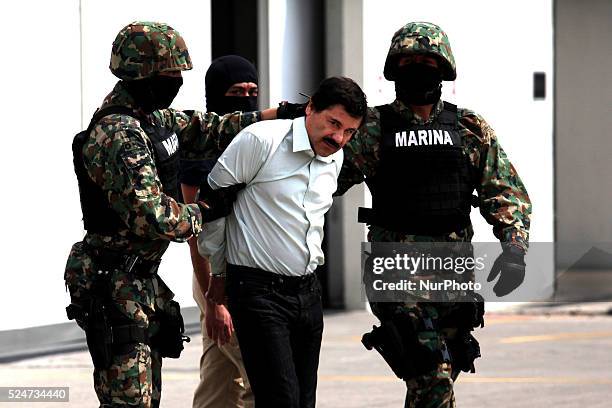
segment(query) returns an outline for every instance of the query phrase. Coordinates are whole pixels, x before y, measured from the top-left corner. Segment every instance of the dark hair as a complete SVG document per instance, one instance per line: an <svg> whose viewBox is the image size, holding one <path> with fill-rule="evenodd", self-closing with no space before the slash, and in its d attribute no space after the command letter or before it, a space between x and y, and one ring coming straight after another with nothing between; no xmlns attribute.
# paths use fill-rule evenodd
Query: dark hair
<svg viewBox="0 0 612 408"><path fill-rule="evenodd" d="M361 118L361 124L363 124L367 115L367 101L366 96L360 87L352 79L345 77L329 77L321 82L317 90L311 97L312 108L317 111L322 111L334 105L339 105L343 106L347 113L352 116Z"/></svg>

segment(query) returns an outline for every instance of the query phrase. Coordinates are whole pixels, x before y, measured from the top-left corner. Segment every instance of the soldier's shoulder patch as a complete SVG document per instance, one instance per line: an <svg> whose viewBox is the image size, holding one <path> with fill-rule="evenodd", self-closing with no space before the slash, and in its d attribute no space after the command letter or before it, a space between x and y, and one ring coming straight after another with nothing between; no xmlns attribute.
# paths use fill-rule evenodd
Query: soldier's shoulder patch
<svg viewBox="0 0 612 408"><path fill-rule="evenodd" d="M137 126L115 123L114 127L108 132L106 141L104 147L109 158L123 164L128 168L135 168L143 165L143 163L151 160L150 155L150 151L147 145L147 138L142 129Z"/></svg>
<svg viewBox="0 0 612 408"><path fill-rule="evenodd" d="M149 148L147 143L148 139L142 129L138 128L128 127L120 130L116 132L113 140L116 145L118 151L121 155L130 154L133 152L145 152L149 155Z"/></svg>
<svg viewBox="0 0 612 408"><path fill-rule="evenodd" d="M133 169L144 166L146 164L151 162L151 158L149 152L145 147L131 143L132 142L127 142L122 145L119 154L125 166L129 169Z"/></svg>

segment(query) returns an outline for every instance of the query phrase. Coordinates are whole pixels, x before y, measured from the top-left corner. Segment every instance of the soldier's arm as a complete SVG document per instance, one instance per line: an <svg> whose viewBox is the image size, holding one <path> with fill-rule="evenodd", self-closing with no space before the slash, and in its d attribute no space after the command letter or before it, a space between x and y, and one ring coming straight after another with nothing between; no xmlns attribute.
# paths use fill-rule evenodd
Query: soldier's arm
<svg viewBox="0 0 612 408"><path fill-rule="evenodd" d="M207 259L201 256L198 251L197 241L197 237L192 237L188 241L194 274L198 283L201 292L204 295L208 289L210 278L210 266ZM198 187L180 183L184 200L187 203L195 203L196 201L198 191Z"/></svg>
<svg viewBox="0 0 612 408"><path fill-rule="evenodd" d="M345 156L341 170L338 179L338 186L336 190L333 195L336 196L340 196L347 192L353 185L359 184L364 181L363 175L350 159L346 152L346 145L344 151Z"/></svg>
<svg viewBox="0 0 612 408"><path fill-rule="evenodd" d="M256 177L264 162L268 157L272 148L272 141L258 136L252 133L247 129L239 134L231 143L217 162L208 176L208 184L214 189L226 187L242 183L248 184ZM204 233L198 238L198 248L201 255L208 257L212 271L216 274L224 274L226 265L225 257L226 253L225 218L222 218L203 225Z"/></svg>
<svg viewBox="0 0 612 408"><path fill-rule="evenodd" d="M349 142L343 147L344 158L342 168L338 180L338 186L334 196L338 196L342 195L354 185L359 184L364 181L366 177L370 177L373 173L374 165L378 160L378 143L380 136L379 114L377 110L369 107L367 120Z"/></svg>
<svg viewBox="0 0 612 408"><path fill-rule="evenodd" d="M182 242L201 232L201 212L196 204L183 205L178 203L173 199L162 192L160 183L150 149L145 140L145 135L138 129L128 126L121 126L117 129L102 128L99 124L94 131L95 142L87 145L84 152L85 164L90 176L106 193L110 204L131 231L138 236L155 239L159 238Z"/></svg>
<svg viewBox="0 0 612 408"><path fill-rule="evenodd" d="M493 130L482 117L470 112L462 117L462 123L473 133L469 147L471 160L476 172L476 187L479 199L480 212L488 223L492 225L494 234L500 241L516 245L526 250L528 245L530 221L532 206L527 191L516 170L502 148Z"/></svg>
<svg viewBox="0 0 612 408"><path fill-rule="evenodd" d="M179 137L182 157L186 159L216 159L232 140L241 130L254 123L263 120L275 119L277 108L270 108L262 111L250 112L237 112L224 115L219 115L213 112L204 112L194 111L190 117L183 112L172 109L157 111L153 114L162 126L171 127Z"/></svg>

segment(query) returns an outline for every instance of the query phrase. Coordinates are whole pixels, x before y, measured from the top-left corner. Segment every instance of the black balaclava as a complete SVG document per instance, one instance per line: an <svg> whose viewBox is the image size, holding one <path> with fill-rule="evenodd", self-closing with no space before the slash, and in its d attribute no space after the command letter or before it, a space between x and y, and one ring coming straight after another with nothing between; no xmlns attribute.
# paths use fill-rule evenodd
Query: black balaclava
<svg viewBox="0 0 612 408"><path fill-rule="evenodd" d="M258 83L256 69L254 65L244 58L236 55L228 55L217 58L213 61L207 71L205 78L205 89L206 105L207 111L222 114L236 111L249 112L257 110L257 96L225 96L225 94L232 85L236 83L249 82Z"/></svg>
<svg viewBox="0 0 612 408"><path fill-rule="evenodd" d="M151 77L129 81L124 81L125 86L131 96L133 97L137 107L141 109L146 113L150 113L156 110L168 108L178 93L183 81L182 77L175 77L155 75Z"/></svg>
<svg viewBox="0 0 612 408"><path fill-rule="evenodd" d="M396 95L398 99L407 105L425 105L434 104L441 98L442 78L441 73L439 69L429 65L420 63L411 63L399 67L397 71L397 75L395 83Z"/></svg>

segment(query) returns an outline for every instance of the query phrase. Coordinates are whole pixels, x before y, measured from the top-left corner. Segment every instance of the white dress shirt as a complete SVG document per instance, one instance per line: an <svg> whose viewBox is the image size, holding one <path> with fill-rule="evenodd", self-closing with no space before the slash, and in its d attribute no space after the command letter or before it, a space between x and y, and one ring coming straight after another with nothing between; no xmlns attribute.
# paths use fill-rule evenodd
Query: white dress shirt
<svg viewBox="0 0 612 408"><path fill-rule="evenodd" d="M209 175L208 180L213 189L243 183L248 185L238 193L231 216L204 225L198 241L200 252L210 257L211 266L214 274L225 269L225 257L229 263L257 268L283 275L298 276L313 272L317 266L324 264L324 255L321 247L324 231L324 216L332 204L332 195L337 187L337 180L342 164L343 156L342 149L327 157L317 156L312 149L305 126L305 119L301 117L293 120L275 120L258 122L242 130L228 146Z"/></svg>

